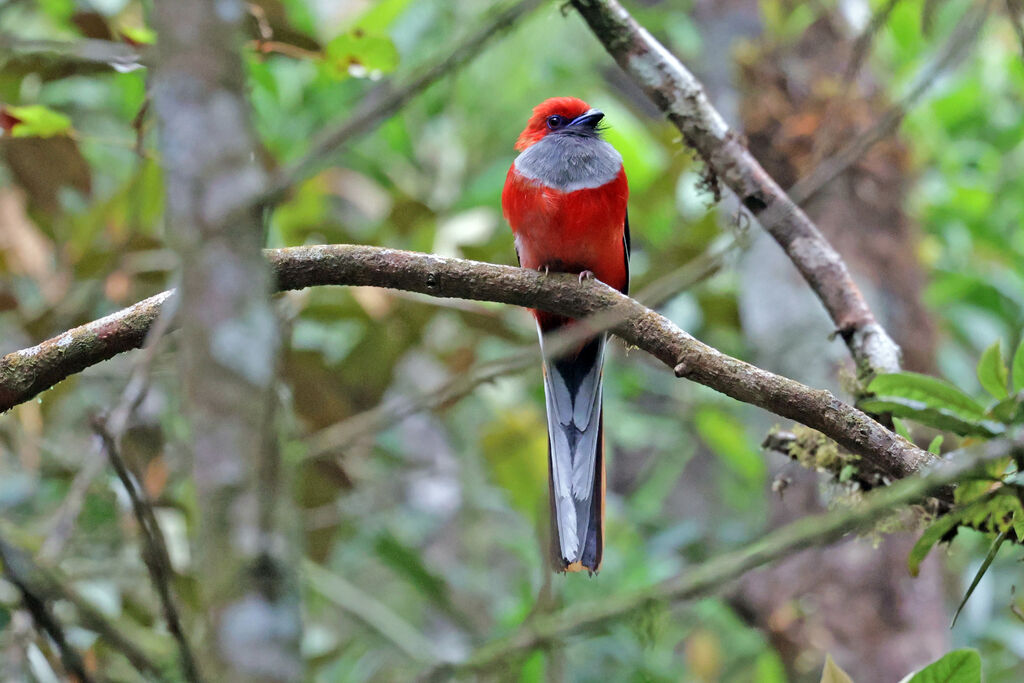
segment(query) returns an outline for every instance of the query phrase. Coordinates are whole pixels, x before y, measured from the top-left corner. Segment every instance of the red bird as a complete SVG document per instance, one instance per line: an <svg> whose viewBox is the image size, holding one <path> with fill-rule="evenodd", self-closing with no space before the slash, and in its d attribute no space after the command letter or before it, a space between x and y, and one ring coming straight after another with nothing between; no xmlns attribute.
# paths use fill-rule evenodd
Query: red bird
<svg viewBox="0 0 1024 683"><path fill-rule="evenodd" d="M624 293L628 291L628 263L630 244L627 211L628 188L620 154L599 135L603 114L576 97L551 98L537 106L514 147L521 152L509 170L502 196L503 210L515 236L515 246L521 267L548 271L578 273L581 279L592 276ZM542 311L534 311L541 341L549 441L549 487L551 514L552 560L555 571L599 570L603 551L605 472L603 437L602 372L606 335L601 334L569 354L555 358L543 353L544 335L575 321Z"/></svg>

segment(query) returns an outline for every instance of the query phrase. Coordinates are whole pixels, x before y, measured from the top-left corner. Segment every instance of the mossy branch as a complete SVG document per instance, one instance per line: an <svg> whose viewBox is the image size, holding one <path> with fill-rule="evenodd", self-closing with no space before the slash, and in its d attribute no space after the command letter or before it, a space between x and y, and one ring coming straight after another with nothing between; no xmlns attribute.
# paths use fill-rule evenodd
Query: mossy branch
<svg viewBox="0 0 1024 683"><path fill-rule="evenodd" d="M621 321L611 329L626 342L648 352L681 376L822 432L862 459L861 470L895 480L917 471L935 458L827 391L814 389L724 354L692 337L665 317L605 285L590 280L581 284L573 275L545 275L519 268L371 246L323 245L266 250L280 291L323 285L356 285L386 287L437 296L497 302L537 308L578 318L602 311L611 311ZM69 375L139 345L171 293L166 292L103 319L72 330L32 348L14 352L0 359L0 411L25 401Z"/></svg>

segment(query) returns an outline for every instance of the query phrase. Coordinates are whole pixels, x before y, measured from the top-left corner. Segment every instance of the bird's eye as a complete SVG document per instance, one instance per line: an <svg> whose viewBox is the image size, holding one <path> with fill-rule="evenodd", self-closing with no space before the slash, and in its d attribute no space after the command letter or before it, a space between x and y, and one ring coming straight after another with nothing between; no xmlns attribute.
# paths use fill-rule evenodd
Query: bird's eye
<svg viewBox="0 0 1024 683"><path fill-rule="evenodd" d="M546 123L549 130L555 130L565 125L568 121L566 118L560 115L553 115L546 118Z"/></svg>

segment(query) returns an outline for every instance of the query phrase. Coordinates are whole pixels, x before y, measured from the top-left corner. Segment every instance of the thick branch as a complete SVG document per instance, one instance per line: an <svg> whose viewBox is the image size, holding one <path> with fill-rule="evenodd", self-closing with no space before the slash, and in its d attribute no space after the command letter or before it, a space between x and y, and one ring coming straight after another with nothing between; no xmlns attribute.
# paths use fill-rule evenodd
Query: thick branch
<svg viewBox="0 0 1024 683"><path fill-rule="evenodd" d="M668 603L684 601L712 594L729 582L751 570L809 547L827 545L890 514L899 506L919 501L977 471L987 463L1002 459L1020 450L1024 445L1019 436L1013 439L994 441L977 448L958 452L924 476L913 477L868 494L861 504L803 518L779 529L738 550L724 554L649 588L582 604L548 615L540 616L511 635L486 644L463 663L436 667L422 678L444 680L453 675L483 670L534 648L594 629L629 614Z"/></svg>
<svg viewBox="0 0 1024 683"><path fill-rule="evenodd" d="M293 533L277 520L289 499L279 495L277 432L274 422L275 384L281 334L271 301L272 276L260 251L264 238L262 214L252 203L268 185L266 173L256 160L257 143L249 119L244 69L239 49L245 6L240 0L155 0L152 22L159 35L149 89L160 135L168 238L181 260L179 360L183 390L183 415L187 424L199 515L197 547L200 603L208 628L188 677L227 683L289 683L303 679L299 598L288 560Z"/></svg>
<svg viewBox="0 0 1024 683"><path fill-rule="evenodd" d="M317 458L329 452L338 452L357 440L374 434L420 411L449 405L468 395L479 386L536 364L541 348L534 342L501 359L479 364L455 375L434 390L411 396L400 396L362 412L345 418L308 436L305 440L307 458ZM733 240L723 248L710 251L657 279L635 294L635 298L649 307L656 307L671 297L718 272L721 268L727 255L738 246L738 241ZM576 348L596 333L608 330L623 321L611 311L604 311L581 320L579 325L569 326L547 336L544 343L545 353L551 358Z"/></svg>
<svg viewBox="0 0 1024 683"><path fill-rule="evenodd" d="M612 332L662 361L675 373L740 400L817 429L861 457L861 470L893 479L905 477L934 458L826 391L817 390L728 356L700 342L657 313L599 282L580 283L573 275L544 275L523 269L370 246L326 245L266 250L281 290L321 285L360 285L386 287L439 296L498 302L543 309L577 318L610 309L621 321ZM48 361L60 363L60 357L48 352L58 340L51 340L31 349L12 353L0 362L0 387L38 384L33 378L16 375L44 371L50 379L62 374L59 368L43 367L34 350L43 349ZM117 328L111 328L102 343L97 344L90 324L62 334L66 346L73 346L81 335L96 346L94 363L109 358ZM134 315L128 310L113 316L129 338L139 326L152 321L154 313L146 308ZM75 372L89 363L88 343L75 358ZM14 365L7 363L12 356L20 362ZM131 344L123 340L118 343L123 349Z"/></svg>
<svg viewBox="0 0 1024 683"><path fill-rule="evenodd" d="M818 229L750 154L737 133L729 128L720 114L710 103L701 84L683 65L643 28L614 0L571 0L573 4L611 55L681 131L687 144L697 151L713 176L712 183L722 180L783 248L824 305L863 373L891 372L899 370L899 349L875 318L841 258Z"/></svg>

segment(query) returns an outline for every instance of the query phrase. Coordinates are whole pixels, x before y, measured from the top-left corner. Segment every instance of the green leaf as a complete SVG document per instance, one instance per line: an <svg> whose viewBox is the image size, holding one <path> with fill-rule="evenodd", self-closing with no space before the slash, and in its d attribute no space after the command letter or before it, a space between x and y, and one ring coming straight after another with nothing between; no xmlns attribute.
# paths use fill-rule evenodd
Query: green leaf
<svg viewBox="0 0 1024 683"><path fill-rule="evenodd" d="M937 543L960 522L961 512L952 512L935 520L922 534L911 550L908 559L908 569L910 574L916 577L919 573L921 563L929 553L933 546Z"/></svg>
<svg viewBox="0 0 1024 683"><path fill-rule="evenodd" d="M961 649L948 653L936 661L915 673L910 677L904 680L908 683L981 683L981 658L977 651L970 649Z"/></svg>
<svg viewBox="0 0 1024 683"><path fill-rule="evenodd" d="M122 26L119 30L122 35L131 43L138 45L151 45L156 43L156 32L150 28L144 26L140 27L136 26Z"/></svg>
<svg viewBox="0 0 1024 683"><path fill-rule="evenodd" d="M897 417L894 417L892 421L895 429L896 433L911 442L913 442L913 439L905 422Z"/></svg>
<svg viewBox="0 0 1024 683"><path fill-rule="evenodd" d="M1002 400L993 405L987 412L990 417L1005 424L1009 424L1018 421L1024 411L1024 404L1018 402L1014 396Z"/></svg>
<svg viewBox="0 0 1024 683"><path fill-rule="evenodd" d="M753 444L747 435L743 423L734 417L717 409L706 408L699 411L695 417L695 425L698 433L706 445L733 471L749 482L761 483L767 475L767 468L758 448Z"/></svg>
<svg viewBox="0 0 1024 683"><path fill-rule="evenodd" d="M965 418L947 409L931 408L921 401L896 397L887 398L863 399L857 402L857 407L866 412L877 414L890 413L896 416L910 418L926 425L965 436L970 435L990 437L1003 433L1005 429L1004 425L986 420L976 421Z"/></svg>
<svg viewBox="0 0 1024 683"><path fill-rule="evenodd" d="M928 452L938 456L941 452L941 447L944 440L943 435L938 435L934 437L927 448Z"/></svg>
<svg viewBox="0 0 1024 683"><path fill-rule="evenodd" d="M844 671L835 663L830 654L828 653L820 681L820 683L854 683L849 675Z"/></svg>
<svg viewBox="0 0 1024 683"><path fill-rule="evenodd" d="M997 536L978 571L976 573L969 587L957 608L951 623L950 628L954 627L958 617L966 603L974 591L980 581L994 560L1001 546L1006 539L1007 532L1005 529Z"/></svg>
<svg viewBox="0 0 1024 683"><path fill-rule="evenodd" d="M359 27L339 35L327 44L325 51L324 65L329 75L339 79L350 76L363 77L374 77L394 70L399 62L399 55L392 41L385 35L372 34Z"/></svg>
<svg viewBox="0 0 1024 683"><path fill-rule="evenodd" d="M405 11L411 0L378 0L371 4L369 9L356 20L355 24L364 30L377 33L383 32L391 26L398 17Z"/></svg>
<svg viewBox="0 0 1024 683"><path fill-rule="evenodd" d="M1000 339L996 341L983 352L977 366L977 375L982 387L997 399L1005 399L1008 395L1007 387L1008 377L1008 370L1002 356Z"/></svg>
<svg viewBox="0 0 1024 683"><path fill-rule="evenodd" d="M755 672L754 679L760 683L784 683L788 680L784 666L781 661L779 655L773 650L769 649L764 651L759 654L755 662L754 669Z"/></svg>
<svg viewBox="0 0 1024 683"><path fill-rule="evenodd" d="M1012 389L1015 394L1024 390L1024 338L1015 351L1012 361Z"/></svg>
<svg viewBox="0 0 1024 683"><path fill-rule="evenodd" d="M71 130L71 120L67 116L40 105L29 105L25 106L5 106L5 112L16 121L11 130L12 137L39 137L46 138L69 134Z"/></svg>
<svg viewBox="0 0 1024 683"><path fill-rule="evenodd" d="M910 372L882 374L875 377L869 385L867 390L881 398L903 398L921 402L927 407L953 413L969 420L980 420L984 414L984 407L970 396L952 384L944 380L926 375Z"/></svg>

